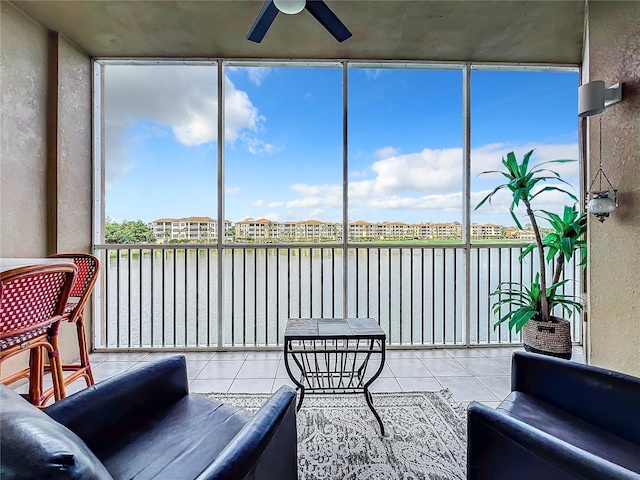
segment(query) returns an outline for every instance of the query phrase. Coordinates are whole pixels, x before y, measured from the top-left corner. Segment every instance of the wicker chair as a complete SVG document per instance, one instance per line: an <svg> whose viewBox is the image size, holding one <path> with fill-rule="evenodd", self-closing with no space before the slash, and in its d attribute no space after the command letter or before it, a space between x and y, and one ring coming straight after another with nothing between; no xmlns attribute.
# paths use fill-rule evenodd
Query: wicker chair
<svg viewBox="0 0 640 480"><path fill-rule="evenodd" d="M59 355L58 332L68 298L78 269L70 263L30 266L11 269L0 274L1 291L0 304L0 368L4 361L17 354L28 350L30 354L30 366L2 380L6 386L22 378L29 378L29 393L24 396L34 405L43 407L42 384L43 361L42 349L48 351L53 379L53 392L57 401L65 397L65 392L62 380L62 367Z"/></svg>
<svg viewBox="0 0 640 480"><path fill-rule="evenodd" d="M95 256L84 253L63 253L49 256L49 258L67 259L72 260L78 269L78 273L63 314L63 319L76 325L79 353L79 363L71 364L62 363L62 370L74 373L62 378L65 387L80 377L85 379L87 387L95 384L91 368L89 354L89 349L87 343L84 314L86 304L92 293L98 276L99 268L99 261ZM53 394L53 389L49 388L43 395L45 404ZM50 366L45 366L46 371L50 371Z"/></svg>

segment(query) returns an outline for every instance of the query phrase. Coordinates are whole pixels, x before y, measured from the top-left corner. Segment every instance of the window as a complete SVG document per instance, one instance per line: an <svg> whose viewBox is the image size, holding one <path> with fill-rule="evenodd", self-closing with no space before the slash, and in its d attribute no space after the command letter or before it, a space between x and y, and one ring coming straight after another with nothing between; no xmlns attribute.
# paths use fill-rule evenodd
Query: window
<svg viewBox="0 0 640 480"><path fill-rule="evenodd" d="M104 67L104 210L107 222L122 235L127 232L127 223L138 221L138 233L127 236L110 238L108 229L106 241L110 243L166 242L192 239L200 241L209 239L208 234L191 236L187 224L200 219L213 222L216 217L217 153L217 69L215 65L129 64L107 63ZM148 238L140 236L145 225L152 236ZM240 124L237 128L241 130L247 126Z"/></svg>
<svg viewBox="0 0 640 480"><path fill-rule="evenodd" d="M96 193L98 227L95 242L104 267L102 328L96 330L96 345L109 347L278 346L288 317L374 317L383 326L392 345L467 345L518 341L506 328L494 330L491 293L501 281L525 282L534 274L536 258L520 262L519 255L532 238L522 211L517 211L524 228L516 228L508 212L509 196L496 196L491 205L474 210L480 199L499 183L499 178L477 174L499 168L501 158L513 150L519 158L534 149L534 161L579 157L576 108L578 77L576 69L485 66L315 61L259 62L255 61L161 62L98 60L96 135L99 172ZM579 164L575 162L555 167L580 193ZM565 294L580 293L579 266L567 268ZM536 207L555 210L567 200L549 193ZM573 340L580 339L580 320L574 315Z"/></svg>
<svg viewBox="0 0 640 480"><path fill-rule="evenodd" d="M574 194L579 197L579 155L577 123L577 102L578 73L574 70L519 71L489 70L472 70L471 85L471 171L472 177L471 209L475 207L482 198L500 183L500 175L478 175L484 171L501 169L501 159L512 150L520 161L528 151L534 150L531 161L536 163L556 159L572 159L576 162L549 166L571 184ZM516 215L524 229L518 229L508 212L511 199L507 190L501 192L488 204L472 212L472 241L477 242L513 240L522 242L534 240L524 208L517 209ZM561 194L546 192L540 195L536 208L560 212L569 199Z"/></svg>
<svg viewBox="0 0 640 480"><path fill-rule="evenodd" d="M227 95L225 106L226 143L225 160L225 217L233 222L234 228L229 240L241 243L341 242L342 192L342 70L335 64L300 65L294 63L287 66L230 66L226 68L227 78L226 88L235 93ZM236 134L232 131L240 116L239 112L247 104L251 104L251 119L248 127Z"/></svg>
<svg viewBox="0 0 640 480"><path fill-rule="evenodd" d="M349 70L349 241L377 241L460 242L462 233L463 178L462 109L462 70L427 69L423 66L386 68L355 64Z"/></svg>

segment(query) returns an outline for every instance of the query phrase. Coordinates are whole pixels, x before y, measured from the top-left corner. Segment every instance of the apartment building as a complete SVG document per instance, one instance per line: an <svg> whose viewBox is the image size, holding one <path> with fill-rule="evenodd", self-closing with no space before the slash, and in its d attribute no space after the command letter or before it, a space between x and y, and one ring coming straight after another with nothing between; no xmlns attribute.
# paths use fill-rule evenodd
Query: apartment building
<svg viewBox="0 0 640 480"><path fill-rule="evenodd" d="M473 223L471 226L471 234L472 238L479 239L493 239L504 238L504 227L498 225L492 224L481 224Z"/></svg>
<svg viewBox="0 0 640 480"><path fill-rule="evenodd" d="M514 239L529 240L535 240L535 232L531 229L525 229L525 230L512 227L504 229L504 238Z"/></svg>
<svg viewBox="0 0 640 480"><path fill-rule="evenodd" d="M171 240L178 240L192 242L197 242L210 243L216 241L218 236L218 232L217 221L209 217L187 217L185 218L162 218L152 222L152 226L154 234L160 243L165 243ZM225 229L228 233L231 226L231 222L227 220L225 223Z"/></svg>
<svg viewBox="0 0 640 480"><path fill-rule="evenodd" d="M240 242L258 242L262 241L297 242L342 241L342 225L339 223L314 220L278 222L266 219L255 219L250 218L234 223L234 240ZM358 221L349 222L348 229L349 240L383 241L388 240L442 240L462 238L462 225L457 222L410 224L399 222L367 222L359 219ZM472 238L504 238L505 227L492 224L480 225L474 224L472 228Z"/></svg>

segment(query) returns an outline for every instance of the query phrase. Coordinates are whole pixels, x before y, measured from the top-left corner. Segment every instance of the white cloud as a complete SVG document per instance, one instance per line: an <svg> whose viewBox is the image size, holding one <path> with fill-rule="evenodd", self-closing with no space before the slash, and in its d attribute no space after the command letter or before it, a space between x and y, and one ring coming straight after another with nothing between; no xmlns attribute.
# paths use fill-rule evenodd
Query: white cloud
<svg viewBox="0 0 640 480"><path fill-rule="evenodd" d="M256 132L265 120L265 117L259 115L258 110L252 103L246 92L237 90L230 80L226 77L225 82L225 139L229 142L235 142L240 132L245 129Z"/></svg>
<svg viewBox="0 0 640 480"><path fill-rule="evenodd" d="M263 200L258 200L250 203L252 206L268 208L278 208L284 206L285 202L281 201L267 202Z"/></svg>
<svg viewBox="0 0 640 480"><path fill-rule="evenodd" d="M164 65L159 66L123 65L110 65L105 68L105 94L104 109L106 132L105 142L106 156L106 180L109 184L132 168L132 161L128 155L130 145L125 138L126 131L136 121L150 122L169 129L180 143L187 146L196 146L217 140L217 69L210 66L186 66ZM264 120L245 92L237 90L231 81L225 78L225 100L226 104L225 137L228 142L235 142L242 131L258 132Z"/></svg>
<svg viewBox="0 0 640 480"><path fill-rule="evenodd" d="M272 154L280 151L284 149L283 147L278 147L272 144L270 144L259 139L248 135L243 135L242 140L245 144L248 151L253 154L259 154L263 153Z"/></svg>
<svg viewBox="0 0 640 480"><path fill-rule="evenodd" d="M349 183L349 206L351 210L365 211L402 210L421 210L427 216L432 212L450 212L460 219L462 212L462 149L425 149L420 152L401 155L392 147L384 147L376 152L377 160L356 175L351 175L352 179ZM552 145L535 144L521 145L489 144L472 150L472 174L487 170L501 169L501 158L513 150L519 159L530 150L535 149L531 164L558 158L577 158L578 146L574 144ZM300 197L286 202L286 207L290 209L313 209L337 207L342 206L342 187L338 184L294 184L289 187ZM473 213L474 217L483 217L488 221L497 215L504 217L511 202L510 191L499 191L493 198L491 204L486 204ZM503 176L484 175L472 180L471 206L472 210L485 195L502 182ZM535 208L558 211L566 204L571 204L572 200L560 192L551 191L542 193L536 200ZM577 179L577 163L553 164L549 167L571 180ZM524 208L516 209L516 215L526 221ZM566 189L573 192L569 186L560 185Z"/></svg>
<svg viewBox="0 0 640 480"><path fill-rule="evenodd" d="M461 211L462 200L462 196L461 192L444 195L430 195L418 197L387 196L385 197L375 197L363 199L359 199L349 204L355 208L379 209L392 210L429 210L452 211Z"/></svg>
<svg viewBox="0 0 640 480"><path fill-rule="evenodd" d="M286 207L293 209L311 208L324 207L338 207L342 205L342 199L337 197L317 196L311 197L306 197L289 201L286 202Z"/></svg>
<svg viewBox="0 0 640 480"><path fill-rule="evenodd" d="M190 117L185 119L182 123L172 125L171 127L176 138L179 142L187 146L195 146L215 140L217 137L217 125L209 118L198 112L193 112Z"/></svg>
<svg viewBox="0 0 640 480"><path fill-rule="evenodd" d="M238 195L241 191L240 187L227 187L226 186L225 191L228 195Z"/></svg>
<svg viewBox="0 0 640 480"><path fill-rule="evenodd" d="M483 146L472 150L471 155L472 160L471 169L472 176L475 176L484 171L491 170L500 170L503 168L501 161L509 152L513 151L519 162L527 152L534 150L530 163L536 165L540 163L557 159L565 159L578 160L578 146L576 143L548 145L536 143L531 143L517 146L498 143ZM577 161L563 164L551 164L547 167L559 173L563 177L577 175L578 170Z"/></svg>
<svg viewBox="0 0 640 480"><path fill-rule="evenodd" d="M264 67L245 67L249 80L257 86L260 86L265 78L272 72L272 68Z"/></svg>
<svg viewBox="0 0 640 480"><path fill-rule="evenodd" d="M349 198L352 199L365 198L371 196L375 189L376 180L359 180L349 182L348 186L348 190Z"/></svg>
<svg viewBox="0 0 640 480"><path fill-rule="evenodd" d="M487 201L478 209L473 212L474 218L478 221L488 221L497 215L505 216L509 215L508 210L512 202L513 197L510 191L503 189L496 193L492 198L490 203ZM532 207L537 218L544 214L542 210L550 211L556 213L561 213L565 205L572 205L574 202L569 196L558 191L548 191L542 193L533 200ZM529 222L525 206L521 204L513 210L516 216L523 225ZM473 211L475 207L491 190L471 192L471 206ZM542 224L547 224L543 220ZM536 191L540 191L539 187Z"/></svg>
<svg viewBox="0 0 640 480"><path fill-rule="evenodd" d="M374 152L374 156L382 160L396 155L399 153L399 149L394 147L388 146L377 150Z"/></svg>
<svg viewBox="0 0 640 480"><path fill-rule="evenodd" d="M290 209L322 209L342 206L342 187L339 185L325 183L321 185L310 185L302 183L295 183L288 188L297 193L301 197L294 200L290 200L286 202L286 207Z"/></svg>
<svg viewBox="0 0 640 480"><path fill-rule="evenodd" d="M371 167L376 177L373 182L367 181L353 190L358 193L369 195L384 195L413 192L444 192L460 186L462 178L462 149L447 149L439 150L425 149L421 152L402 155L396 155L374 162Z"/></svg>
<svg viewBox="0 0 640 480"><path fill-rule="evenodd" d="M334 184L309 185L307 184L294 184L290 186L290 190L298 193L300 198L292 200L286 202L286 207L290 209L307 209L312 208L317 210L335 207L340 207L342 204L342 189L340 185Z"/></svg>
<svg viewBox="0 0 640 480"><path fill-rule="evenodd" d="M379 69L369 68L364 70L365 72L366 77L370 80L379 78L382 74L383 73L383 69Z"/></svg>
<svg viewBox="0 0 640 480"><path fill-rule="evenodd" d="M281 217L281 216L279 213L275 212L271 212L266 214L262 217L264 218L271 221L276 222L280 221Z"/></svg>

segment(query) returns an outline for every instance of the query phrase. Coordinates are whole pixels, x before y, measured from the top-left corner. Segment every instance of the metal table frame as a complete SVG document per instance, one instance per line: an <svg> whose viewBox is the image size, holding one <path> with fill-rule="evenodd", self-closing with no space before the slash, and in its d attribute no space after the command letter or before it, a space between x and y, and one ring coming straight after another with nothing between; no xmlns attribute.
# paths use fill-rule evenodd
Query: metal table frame
<svg viewBox="0 0 640 480"><path fill-rule="evenodd" d="M300 392L297 410L301 408L305 393L314 394L354 394L363 393L368 406L374 415L380 427L380 431L384 436L384 427L380 417L374 408L369 387L379 376L384 366L386 334L373 318L360 318L352 319L338 318L300 319L294 318L288 320L284 337L284 359L287 373ZM380 365L372 375L366 374L372 355L380 355ZM290 363L291 359L300 371L299 377L293 374Z"/></svg>

